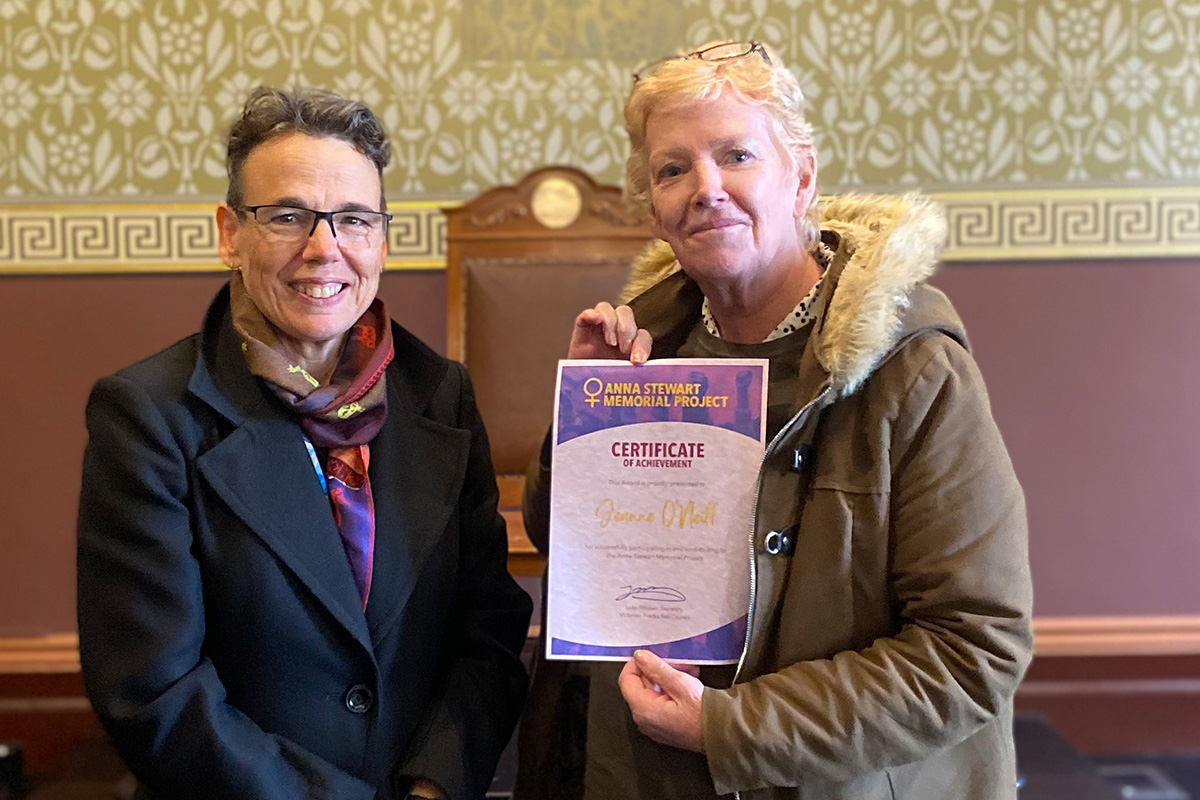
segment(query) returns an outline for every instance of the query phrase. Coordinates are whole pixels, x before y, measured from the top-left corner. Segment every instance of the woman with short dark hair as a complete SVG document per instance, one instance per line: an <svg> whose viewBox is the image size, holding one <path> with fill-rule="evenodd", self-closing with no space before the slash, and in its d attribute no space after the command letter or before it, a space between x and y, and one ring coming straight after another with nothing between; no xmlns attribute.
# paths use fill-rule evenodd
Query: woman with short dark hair
<svg viewBox="0 0 1200 800"><path fill-rule="evenodd" d="M257 800L392 796L474 798L484 794L525 695L526 675L518 657L528 625L529 599L506 572L507 542L487 440L464 368L439 356L390 319L377 293L387 251L387 220L381 177L390 152L381 124L367 107L326 92L259 89L229 133L229 201L217 209L221 257L234 274L209 307L201 332L96 384L88 405L78 551L80 652L89 698L118 749L150 797Z"/></svg>

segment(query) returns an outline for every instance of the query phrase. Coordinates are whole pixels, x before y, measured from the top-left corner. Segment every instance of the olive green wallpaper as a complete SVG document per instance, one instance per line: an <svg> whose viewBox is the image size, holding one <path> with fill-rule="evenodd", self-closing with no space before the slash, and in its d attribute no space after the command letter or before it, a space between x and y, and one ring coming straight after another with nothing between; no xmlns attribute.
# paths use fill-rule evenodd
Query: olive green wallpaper
<svg viewBox="0 0 1200 800"><path fill-rule="evenodd" d="M969 211L950 245L983 258L1024 242L1054 253L1077 245L1101 256L1127 244L1150 254L1200 254L1200 2L1193 0L463 0L0 0L0 271L204 266L213 251L205 208L224 191L222 135L250 89L259 84L318 85L364 100L380 114L393 138L395 157L384 179L401 217L396 265L436 266L442 250L438 203L455 202L549 162L576 165L604 182L620 183L625 149L620 106L638 64L714 39L756 39L770 44L799 76L817 132L823 191L923 189Z"/></svg>

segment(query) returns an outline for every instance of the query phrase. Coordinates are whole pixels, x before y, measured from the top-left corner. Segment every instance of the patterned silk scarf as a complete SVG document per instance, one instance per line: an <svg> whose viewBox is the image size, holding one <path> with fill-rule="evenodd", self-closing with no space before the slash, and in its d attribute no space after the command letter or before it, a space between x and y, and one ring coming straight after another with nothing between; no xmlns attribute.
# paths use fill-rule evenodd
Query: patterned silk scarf
<svg viewBox="0 0 1200 800"><path fill-rule="evenodd" d="M329 384L323 386L309 372L307 363L285 348L278 335L247 293L240 273L235 273L231 281L231 304L233 327L240 337L249 372L267 381L277 396L298 416L301 429L315 447L327 449L324 471L332 511L365 611L371 587L375 538L374 506L368 474L370 460L369 443L381 429L386 416L385 370L394 354L388 315L382 301L376 298L350 331Z"/></svg>

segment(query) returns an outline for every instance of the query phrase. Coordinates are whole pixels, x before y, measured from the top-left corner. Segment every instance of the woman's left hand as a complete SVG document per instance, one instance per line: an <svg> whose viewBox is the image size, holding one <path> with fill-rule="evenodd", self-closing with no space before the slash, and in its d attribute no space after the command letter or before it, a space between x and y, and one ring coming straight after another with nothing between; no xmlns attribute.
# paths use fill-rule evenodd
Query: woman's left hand
<svg viewBox="0 0 1200 800"><path fill-rule="evenodd" d="M691 674L692 668L677 669L649 651L637 651L621 672L618 683L623 696L640 731L658 743L703 753L701 713L703 685L695 674Z"/></svg>

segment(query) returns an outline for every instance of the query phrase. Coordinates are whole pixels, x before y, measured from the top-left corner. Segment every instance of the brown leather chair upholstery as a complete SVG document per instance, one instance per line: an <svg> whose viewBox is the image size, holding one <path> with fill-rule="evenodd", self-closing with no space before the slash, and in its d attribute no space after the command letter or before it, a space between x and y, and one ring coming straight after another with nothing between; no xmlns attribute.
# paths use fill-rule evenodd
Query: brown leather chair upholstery
<svg viewBox="0 0 1200 800"><path fill-rule="evenodd" d="M618 187L597 185L586 174L568 167L545 167L531 173L514 186L495 187L461 207L447 209L448 356L466 363L473 380L480 411L487 427L501 491L501 510L508 522L510 567L515 574L538 574L543 562L525 536L520 510L524 471L537 453L552 416L557 360L565 356L574 318L583 309L603 300L616 301L630 262L652 237L647 222L627 210Z"/></svg>

